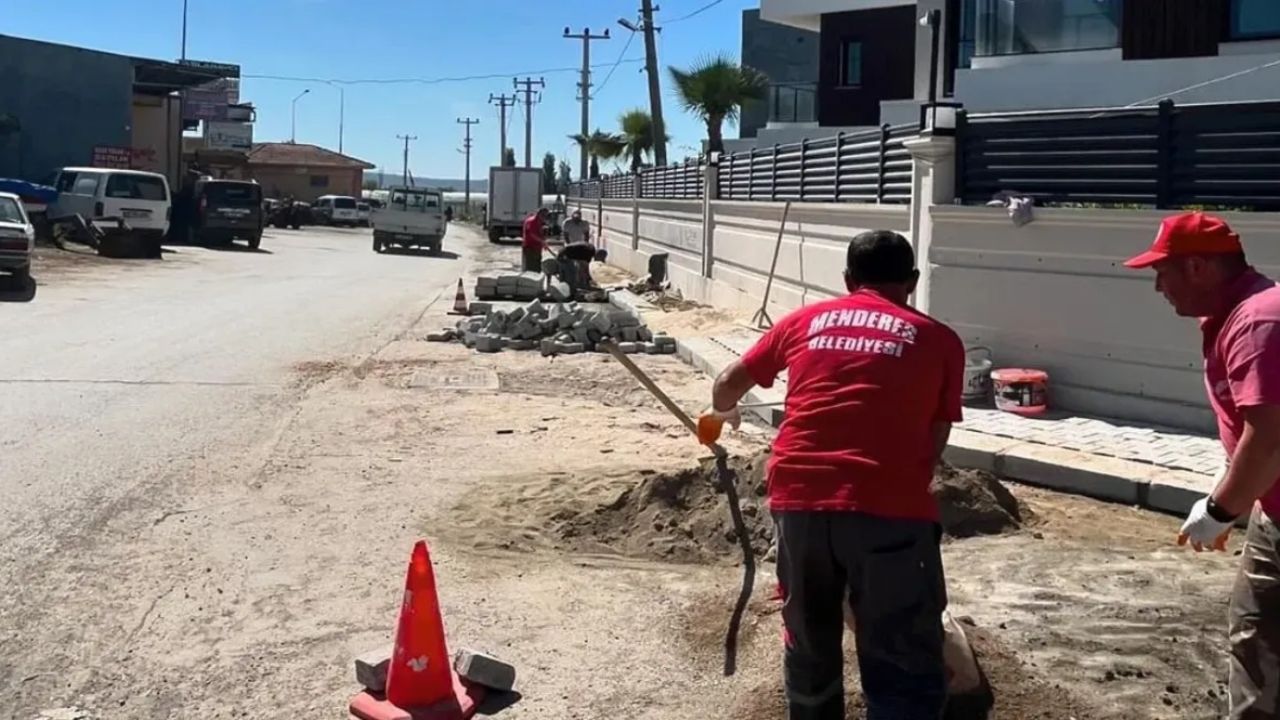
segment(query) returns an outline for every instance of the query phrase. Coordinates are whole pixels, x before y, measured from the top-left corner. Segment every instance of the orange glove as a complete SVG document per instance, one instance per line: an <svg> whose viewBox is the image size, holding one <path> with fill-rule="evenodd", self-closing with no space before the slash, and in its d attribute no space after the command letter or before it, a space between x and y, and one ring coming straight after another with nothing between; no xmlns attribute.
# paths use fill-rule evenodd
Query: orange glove
<svg viewBox="0 0 1280 720"><path fill-rule="evenodd" d="M700 444L710 445L718 441L721 436L724 424L728 423L735 430L741 426L741 416L739 411L736 407L728 411L718 411L713 408L706 411L699 416L697 423L697 434Z"/></svg>

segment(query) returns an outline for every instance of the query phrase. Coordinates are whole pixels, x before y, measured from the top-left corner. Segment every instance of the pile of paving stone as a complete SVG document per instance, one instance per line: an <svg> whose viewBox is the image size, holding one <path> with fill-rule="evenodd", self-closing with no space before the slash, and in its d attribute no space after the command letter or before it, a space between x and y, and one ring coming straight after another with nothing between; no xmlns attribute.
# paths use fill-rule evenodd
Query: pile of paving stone
<svg viewBox="0 0 1280 720"><path fill-rule="evenodd" d="M570 299L571 290L566 283L557 280L547 281L546 275L536 272L523 272L498 275L478 276L474 290L477 300L513 300L522 301L539 299L545 297L553 301L566 301Z"/></svg>
<svg viewBox="0 0 1280 720"><path fill-rule="evenodd" d="M604 340L614 341L623 353L667 354L676 353L676 338L662 333L653 333L634 315L624 310L608 308L599 309L585 308L574 302L545 304L537 299L527 304L508 311L494 309L490 303L475 302L470 305L470 316L459 321L455 328L429 334L426 340L436 342L460 341L479 352L498 352L504 349L519 350L540 350L544 356L597 351Z"/></svg>

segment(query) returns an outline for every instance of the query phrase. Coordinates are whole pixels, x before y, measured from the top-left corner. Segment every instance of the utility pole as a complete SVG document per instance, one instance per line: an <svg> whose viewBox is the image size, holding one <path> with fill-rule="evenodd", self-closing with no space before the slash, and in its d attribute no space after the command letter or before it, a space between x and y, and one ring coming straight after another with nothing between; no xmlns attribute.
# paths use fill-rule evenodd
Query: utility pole
<svg viewBox="0 0 1280 720"><path fill-rule="evenodd" d="M641 8L646 56L646 70L648 77L648 83L652 124L654 135L654 160L656 166L665 166L667 162L665 125L663 113L655 34L660 29L655 27L652 14L660 8L654 6L651 0L641 0Z"/></svg>
<svg viewBox="0 0 1280 720"><path fill-rule="evenodd" d="M456 123L465 125L465 130L464 151L466 158L464 201L464 207L470 210L471 174L471 153L472 149L471 126L481 122L478 118L456 119Z"/></svg>
<svg viewBox="0 0 1280 720"><path fill-rule="evenodd" d="M525 167L533 167L532 162L532 107L534 103L533 95L535 86L540 89L545 87L545 82L543 78L535 79L530 77L523 80L513 79L513 83L517 90L524 93L525 117ZM539 103L542 98L539 92Z"/></svg>
<svg viewBox="0 0 1280 720"><path fill-rule="evenodd" d="M490 94L489 99L489 103L498 105L500 116L500 152L499 161L497 165L501 166L505 158L505 154L507 147L507 109L515 106L519 98L515 95L508 96L504 94L496 96Z"/></svg>
<svg viewBox="0 0 1280 720"><path fill-rule="evenodd" d="M403 135L397 135L396 138L404 141L403 161L403 169L404 183L406 187L412 187L412 183L409 171L409 143L418 139L417 136Z"/></svg>
<svg viewBox="0 0 1280 720"><path fill-rule="evenodd" d="M589 28L584 28L583 32L578 34L571 33L570 27L565 27L563 37L567 39L574 39L581 40L583 44L583 56L581 78L579 85L580 90L581 112L581 132L583 139L580 149L580 177L584 179L588 176L589 155L587 144L585 140L590 134L590 117L589 108L590 100L591 76L590 45L593 40L606 40L611 38L607 29L600 35L593 35Z"/></svg>

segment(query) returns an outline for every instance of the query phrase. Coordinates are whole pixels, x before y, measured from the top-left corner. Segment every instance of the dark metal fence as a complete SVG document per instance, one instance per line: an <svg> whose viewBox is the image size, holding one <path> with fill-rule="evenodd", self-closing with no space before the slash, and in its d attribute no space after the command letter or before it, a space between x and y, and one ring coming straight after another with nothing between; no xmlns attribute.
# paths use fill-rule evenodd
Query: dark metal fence
<svg viewBox="0 0 1280 720"><path fill-rule="evenodd" d="M1143 205L1162 209L1193 206L1280 211L1280 102L1228 103L1178 106L1167 100L1158 106L983 114L958 114L957 195L966 203L982 203L1001 191L1033 197L1041 204Z"/></svg>
<svg viewBox="0 0 1280 720"><path fill-rule="evenodd" d="M720 164L719 187L721 200L791 200L829 202L910 203L912 163L903 141L918 134L918 127L911 125L894 127L886 125L880 129L822 139L758 149L725 157Z"/></svg>
<svg viewBox="0 0 1280 720"><path fill-rule="evenodd" d="M788 200L829 202L909 203L911 190L911 158L903 143L918 132L915 125L878 129L742 152L721 157L719 170L719 200ZM656 199L701 199L705 191L705 168L698 160L686 163L645 170L640 174L640 197ZM596 180L572 183L569 193L570 197L615 199L632 198L635 191L634 175L622 174Z"/></svg>

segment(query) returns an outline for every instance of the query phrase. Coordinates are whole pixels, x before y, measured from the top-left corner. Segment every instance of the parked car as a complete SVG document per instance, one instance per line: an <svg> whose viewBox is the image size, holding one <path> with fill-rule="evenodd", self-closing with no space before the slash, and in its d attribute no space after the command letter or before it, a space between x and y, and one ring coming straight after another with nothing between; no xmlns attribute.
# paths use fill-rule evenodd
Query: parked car
<svg viewBox="0 0 1280 720"><path fill-rule="evenodd" d="M266 199L264 203L265 220L264 224L273 226L281 229L288 228L299 229L303 224L313 224L309 205L288 199Z"/></svg>
<svg viewBox="0 0 1280 720"><path fill-rule="evenodd" d="M161 174L141 171L78 167L68 167L58 171L53 184L58 194L51 217L78 214L87 220L96 220L104 218L121 218L139 235L143 237L152 255L158 256L163 238L168 230L171 217L171 195L167 179Z"/></svg>
<svg viewBox="0 0 1280 720"><path fill-rule="evenodd" d="M27 215L21 199L14 193L0 192L0 269L6 270L19 281L24 282L30 277L31 258L34 250L35 230Z"/></svg>
<svg viewBox="0 0 1280 720"><path fill-rule="evenodd" d="M358 223L358 212L356 199L348 196L326 195L317 199L313 206L313 211L318 222L329 225L355 227Z"/></svg>
<svg viewBox="0 0 1280 720"><path fill-rule="evenodd" d="M372 211L371 204L367 202L357 202L357 222L362 227L370 227L371 209Z"/></svg>
<svg viewBox="0 0 1280 720"><path fill-rule="evenodd" d="M249 181L202 178L195 183L192 198L194 206L187 232L189 241L204 243L230 243L237 238L246 240L250 248L257 249L260 245L264 222L261 187L255 182Z"/></svg>

